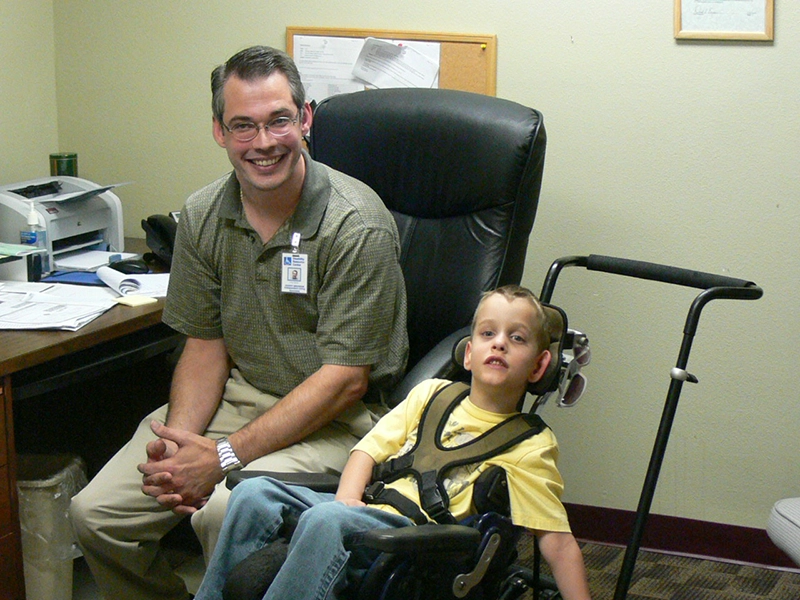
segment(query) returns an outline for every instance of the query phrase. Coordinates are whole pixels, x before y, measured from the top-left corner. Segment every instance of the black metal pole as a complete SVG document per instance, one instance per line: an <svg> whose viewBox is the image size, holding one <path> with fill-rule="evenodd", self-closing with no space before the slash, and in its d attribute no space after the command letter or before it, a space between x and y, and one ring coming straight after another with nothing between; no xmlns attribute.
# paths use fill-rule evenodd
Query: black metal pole
<svg viewBox="0 0 800 600"><path fill-rule="evenodd" d="M649 515L672 426L676 413L683 382L672 378L667 396L639 501L630 541L626 549L615 592L614 600L623 600L627 597L647 519ZM678 363L678 368L685 368L693 337L685 333Z"/></svg>

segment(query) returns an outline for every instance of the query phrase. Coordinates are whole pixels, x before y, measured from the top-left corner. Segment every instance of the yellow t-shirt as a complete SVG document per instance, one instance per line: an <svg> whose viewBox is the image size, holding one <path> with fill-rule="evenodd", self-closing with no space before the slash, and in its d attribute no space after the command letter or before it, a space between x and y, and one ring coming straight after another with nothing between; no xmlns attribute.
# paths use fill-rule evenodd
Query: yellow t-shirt
<svg viewBox="0 0 800 600"><path fill-rule="evenodd" d="M547 428L539 434L525 440L505 452L478 464L471 464L451 469L444 482L450 501L449 510L458 521L475 513L472 501L473 485L479 475L490 466L497 465L505 470L508 483L512 522L517 525L541 531L570 532L568 519L560 498L563 491L563 481L557 469L558 446L554 434ZM433 379L422 382L413 389L406 399L381 419L378 423L353 449L368 453L378 464L407 453L415 443L420 417L429 400L436 392L451 382L444 380ZM441 442L445 447L457 447L477 437L510 416L486 411L474 405L467 397L454 408L444 429ZM387 485L419 504L419 496L415 477L409 476ZM397 512L391 506L377 505L382 509ZM426 427L436 427L436 423L426 423Z"/></svg>

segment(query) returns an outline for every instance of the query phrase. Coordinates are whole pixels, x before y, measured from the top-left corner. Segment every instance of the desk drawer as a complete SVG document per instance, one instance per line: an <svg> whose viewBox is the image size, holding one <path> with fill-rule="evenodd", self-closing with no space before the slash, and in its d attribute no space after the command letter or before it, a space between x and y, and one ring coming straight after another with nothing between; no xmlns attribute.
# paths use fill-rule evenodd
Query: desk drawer
<svg viewBox="0 0 800 600"><path fill-rule="evenodd" d="M123 337L105 342L77 352L70 353L16 373L10 378L13 391L14 402L17 403L30 397L50 392L86 380L176 349L184 342L185 337L163 323L159 323L146 329L135 331Z"/></svg>

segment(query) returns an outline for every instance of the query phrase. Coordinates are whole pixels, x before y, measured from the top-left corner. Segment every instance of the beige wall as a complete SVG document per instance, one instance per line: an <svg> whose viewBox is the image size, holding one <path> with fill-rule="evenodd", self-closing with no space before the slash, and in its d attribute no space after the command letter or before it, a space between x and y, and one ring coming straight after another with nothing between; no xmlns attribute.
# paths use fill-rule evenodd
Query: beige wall
<svg viewBox="0 0 800 600"><path fill-rule="evenodd" d="M498 95L535 107L545 114L549 146L540 211L531 241L525 282L538 290L548 264L560 255L598 253L661 262L754 280L767 291L759 302L716 301L705 309L689 365L701 384L685 386L654 507L658 513L761 528L775 498L800 494L800 449L797 371L800 196L797 166L800 142L800 9L795 2L776 6L775 43L677 43L672 37L672 3L611 0L561 2L464 0L455 11L449 2L271 1L58 0L54 4L54 43L49 37L49 3L11 2L12 22L35 23L42 33L34 44L1 19L3 66L15 81L37 80L39 110L1 87L0 129L11 131L18 120L8 110L27 110L44 136L2 149L4 180L45 175L42 158L54 148L53 123L58 122L58 150L79 152L81 175L102 183L135 181L121 190L127 235L142 235L138 222L149 214L179 208L187 194L229 169L224 154L211 139L208 80L211 68L242 47L258 42L283 47L286 25L390 28L497 34L499 42ZM543 414L560 436L568 501L624 509L635 507L693 291L576 270L567 271L554 299L569 312L572 324L589 332L594 350L589 393L572 413L547 407ZM16 61L17 44L42 56L37 60ZM54 121L52 103L53 61L56 73L58 118Z"/></svg>
<svg viewBox="0 0 800 600"><path fill-rule="evenodd" d="M3 143L0 149L0 185L35 178L49 173L48 154L58 151L53 14L53 0L4 0L0 5L0 139Z"/></svg>

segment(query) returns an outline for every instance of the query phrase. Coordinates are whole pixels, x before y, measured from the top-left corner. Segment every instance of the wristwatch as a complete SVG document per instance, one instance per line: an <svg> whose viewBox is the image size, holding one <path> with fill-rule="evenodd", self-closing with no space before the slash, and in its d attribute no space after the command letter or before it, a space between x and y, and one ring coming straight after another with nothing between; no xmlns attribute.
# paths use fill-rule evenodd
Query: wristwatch
<svg viewBox="0 0 800 600"><path fill-rule="evenodd" d="M221 437L216 441L216 445L222 470L224 474L243 468L243 465L235 453L227 437Z"/></svg>

